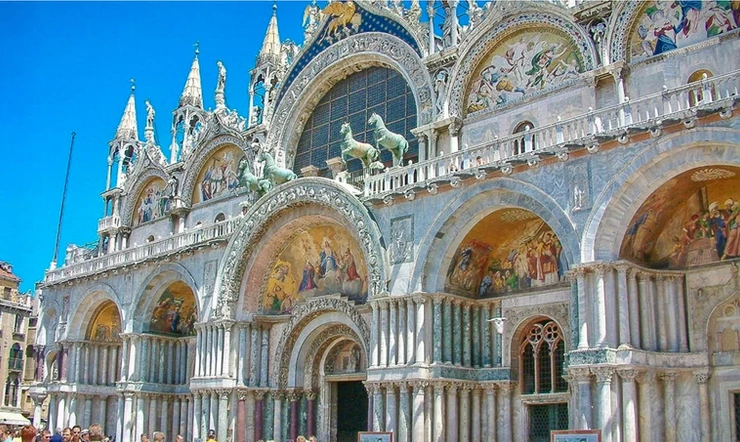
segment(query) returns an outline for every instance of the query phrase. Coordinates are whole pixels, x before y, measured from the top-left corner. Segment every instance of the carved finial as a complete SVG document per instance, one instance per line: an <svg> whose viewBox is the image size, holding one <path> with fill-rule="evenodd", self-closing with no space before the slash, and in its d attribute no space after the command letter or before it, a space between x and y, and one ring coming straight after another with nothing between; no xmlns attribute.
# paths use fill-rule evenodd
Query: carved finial
<svg viewBox="0 0 740 442"><path fill-rule="evenodd" d="M195 51L195 57L197 58L199 54L199 45L200 45L199 41L196 41L195 45L194 43Z"/></svg>
<svg viewBox="0 0 740 442"><path fill-rule="evenodd" d="M131 88L132 94L135 90L135 80L136 79L132 78L129 80L131 84Z"/></svg>

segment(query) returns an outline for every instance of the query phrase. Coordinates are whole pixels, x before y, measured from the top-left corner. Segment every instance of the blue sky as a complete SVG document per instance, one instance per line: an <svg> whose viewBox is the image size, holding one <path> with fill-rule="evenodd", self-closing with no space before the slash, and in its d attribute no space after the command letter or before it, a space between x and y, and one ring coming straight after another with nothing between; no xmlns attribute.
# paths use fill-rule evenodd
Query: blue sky
<svg viewBox="0 0 740 442"><path fill-rule="evenodd" d="M71 132L76 134L59 254L60 263L68 243L82 244L96 240L97 221L104 214L100 193L105 190L108 143L113 137L130 92L129 78L136 78L136 102L140 137L143 141L145 100L149 99L157 111L155 124L161 146L169 145L170 118L184 85L194 54L194 42L199 41L205 108L214 107L213 94L217 76L216 61L221 60L228 70L226 92L227 104L246 116L249 75L272 13L272 2L22 2L0 3L0 121L1 145L0 176L3 188L0 192L0 260L9 261L22 281L22 291L31 290L36 282L42 280L52 258ZM278 3L278 18L281 41L287 38L303 44L302 14L308 1L284 2Z"/></svg>

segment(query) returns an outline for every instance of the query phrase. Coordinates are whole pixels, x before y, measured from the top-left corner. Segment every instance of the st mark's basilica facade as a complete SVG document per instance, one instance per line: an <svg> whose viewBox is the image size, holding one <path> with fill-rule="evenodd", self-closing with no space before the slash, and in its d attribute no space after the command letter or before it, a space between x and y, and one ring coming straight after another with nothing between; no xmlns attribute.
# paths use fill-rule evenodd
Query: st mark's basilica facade
<svg viewBox="0 0 740 442"><path fill-rule="evenodd" d="M357 431L393 431L395 441L548 441L551 430L600 429L602 441L740 441L740 111L737 104L740 85L740 4L725 1L405 2L380 0L307 4L303 45L279 41L277 10L271 19L249 83L250 111L241 115L229 107L224 93L226 67L220 63L218 79L203 79L207 91L216 83L215 111L205 110L197 51L172 120L171 137L155 137L153 104L148 102L146 119L137 117L133 91L109 148L105 206L95 247L68 246L65 261L49 271L39 286L42 298L35 358L42 366L30 391L39 408L47 400L49 427L99 423L120 442L157 431L201 440L214 428L219 442L292 439L313 433L322 441L356 440ZM136 125L146 121L142 140Z"/></svg>

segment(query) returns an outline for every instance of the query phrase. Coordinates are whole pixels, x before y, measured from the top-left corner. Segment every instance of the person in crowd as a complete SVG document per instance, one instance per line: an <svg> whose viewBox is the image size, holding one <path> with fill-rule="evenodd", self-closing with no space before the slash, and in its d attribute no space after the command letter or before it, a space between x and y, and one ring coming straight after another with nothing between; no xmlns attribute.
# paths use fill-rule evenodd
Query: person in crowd
<svg viewBox="0 0 740 442"><path fill-rule="evenodd" d="M210 429L208 432L207 440L209 441L212 440L216 440L216 433L214 429Z"/></svg>
<svg viewBox="0 0 740 442"><path fill-rule="evenodd" d="M93 442L94 441L96 442L101 441L104 439L104 435L102 429L102 427L98 424L91 424L88 430L88 435L89 441Z"/></svg>
<svg viewBox="0 0 740 442"><path fill-rule="evenodd" d="M39 439L38 437L39 442L50 442L52 437L51 432L47 429L43 429L39 434Z"/></svg>
<svg viewBox="0 0 740 442"><path fill-rule="evenodd" d="M22 442L31 442L35 439L36 433L36 429L31 425L26 425L21 428L20 434Z"/></svg>
<svg viewBox="0 0 740 442"><path fill-rule="evenodd" d="M0 425L0 441L3 442L12 442L12 435L6 425Z"/></svg>
<svg viewBox="0 0 740 442"><path fill-rule="evenodd" d="M72 429L69 427L65 427L62 431L62 438L63 442L72 442Z"/></svg>
<svg viewBox="0 0 740 442"><path fill-rule="evenodd" d="M184 437L182 435L178 434L176 437L176 441L174 442L184 442Z"/></svg>
<svg viewBox="0 0 740 442"><path fill-rule="evenodd" d="M153 442L165 442L165 435L163 432L155 431L153 434Z"/></svg>
<svg viewBox="0 0 740 442"><path fill-rule="evenodd" d="M62 431L62 429L61 428L57 428L55 432L52 436L50 440L50 442L63 442Z"/></svg>
<svg viewBox="0 0 740 442"><path fill-rule="evenodd" d="M299 435L295 440L295 442L307 442L306 438L302 435Z"/></svg>

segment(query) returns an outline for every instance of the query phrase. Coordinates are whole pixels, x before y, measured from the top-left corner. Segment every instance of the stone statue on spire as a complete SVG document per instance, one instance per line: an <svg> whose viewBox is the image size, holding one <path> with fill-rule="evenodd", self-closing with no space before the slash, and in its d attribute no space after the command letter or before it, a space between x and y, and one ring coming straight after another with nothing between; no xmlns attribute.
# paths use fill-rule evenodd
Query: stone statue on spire
<svg viewBox="0 0 740 442"><path fill-rule="evenodd" d="M147 112L146 123L146 128L153 128L155 113L155 111L149 100L145 100Z"/></svg>
<svg viewBox="0 0 740 442"><path fill-rule="evenodd" d="M216 93L223 93L225 88L226 76L226 70L222 62L218 60L217 65L219 70L218 77L217 85L216 89Z"/></svg>

